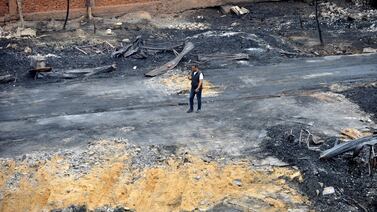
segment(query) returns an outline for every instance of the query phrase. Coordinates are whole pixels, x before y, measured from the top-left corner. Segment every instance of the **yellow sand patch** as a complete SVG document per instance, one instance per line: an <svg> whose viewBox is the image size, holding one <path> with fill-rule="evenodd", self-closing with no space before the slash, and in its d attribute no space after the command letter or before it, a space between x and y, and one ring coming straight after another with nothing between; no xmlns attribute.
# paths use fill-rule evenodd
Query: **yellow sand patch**
<svg viewBox="0 0 377 212"><path fill-rule="evenodd" d="M104 163L92 167L89 173L79 176L63 174L70 168L69 159L56 156L50 160L44 161L37 166L29 167L22 162L11 162L7 169L3 164L1 178L3 182L11 177L15 169L24 173L16 189L6 189L2 187L3 198L0 203L0 211L37 211L68 207L73 204L80 205L86 205L90 210L106 205L114 207L119 206L133 208L139 211L189 211L199 208L208 208L227 198L232 199L251 197L267 204L266 211L284 211L296 204L308 204L308 200L287 184L285 180L301 179L300 173L296 170L288 168L275 168L270 171L254 171L247 162L237 162L226 165L222 165L216 162L205 162L198 158L190 156L186 157L186 161L174 157L166 161L162 165L138 170L131 167L129 157L119 151L114 154L105 154Z"/></svg>
<svg viewBox="0 0 377 212"><path fill-rule="evenodd" d="M373 134L369 131L365 131L363 132L357 129L353 128L346 128L341 130L341 138L345 140L352 140L368 136L370 136Z"/></svg>
<svg viewBox="0 0 377 212"><path fill-rule="evenodd" d="M175 92L188 93L190 93L189 92L191 88L191 81L189 80L187 75L179 74L173 74L161 80L161 83L169 89ZM208 80L204 80L203 85L203 96L214 96L218 95L221 91L221 89L213 84L209 81Z"/></svg>

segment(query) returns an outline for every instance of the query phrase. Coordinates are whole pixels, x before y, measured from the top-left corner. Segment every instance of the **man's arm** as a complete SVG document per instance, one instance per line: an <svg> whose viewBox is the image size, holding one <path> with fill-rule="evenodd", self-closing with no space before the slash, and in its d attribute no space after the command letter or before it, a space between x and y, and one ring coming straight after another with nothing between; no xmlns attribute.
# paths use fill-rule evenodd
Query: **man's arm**
<svg viewBox="0 0 377 212"><path fill-rule="evenodd" d="M192 71L190 71L188 77L189 80L192 80Z"/></svg>
<svg viewBox="0 0 377 212"><path fill-rule="evenodd" d="M199 84L195 91L198 92L200 92L198 91L202 88L203 80L204 78L202 73L198 73L200 74L199 77Z"/></svg>
<svg viewBox="0 0 377 212"><path fill-rule="evenodd" d="M199 91L202 86L203 79L202 81L200 78L199 83L199 84L195 91L198 92L199 92Z"/></svg>

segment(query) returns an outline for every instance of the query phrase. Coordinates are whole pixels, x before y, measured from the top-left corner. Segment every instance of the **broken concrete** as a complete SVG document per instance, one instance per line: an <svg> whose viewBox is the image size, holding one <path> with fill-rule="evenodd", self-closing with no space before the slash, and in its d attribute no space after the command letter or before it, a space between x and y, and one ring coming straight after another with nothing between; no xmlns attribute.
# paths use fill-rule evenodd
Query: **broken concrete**
<svg viewBox="0 0 377 212"><path fill-rule="evenodd" d="M324 195L330 195L335 193L335 191L334 187L325 187L323 190L322 195L326 196Z"/></svg>
<svg viewBox="0 0 377 212"><path fill-rule="evenodd" d="M377 49L372 48L368 47L363 49L363 53L377 53Z"/></svg>
<svg viewBox="0 0 377 212"><path fill-rule="evenodd" d="M16 37L36 37L36 31L30 28L24 28L26 29L20 28L18 28L16 33Z"/></svg>
<svg viewBox="0 0 377 212"><path fill-rule="evenodd" d="M230 9L232 12L239 16L242 16L249 13L250 11L247 9L243 7L236 6L232 6Z"/></svg>

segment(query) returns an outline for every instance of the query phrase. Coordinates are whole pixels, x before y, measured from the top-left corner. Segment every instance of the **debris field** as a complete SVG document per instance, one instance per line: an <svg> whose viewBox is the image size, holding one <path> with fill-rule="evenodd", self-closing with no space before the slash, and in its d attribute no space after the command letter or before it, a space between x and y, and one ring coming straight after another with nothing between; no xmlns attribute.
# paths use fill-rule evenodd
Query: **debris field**
<svg viewBox="0 0 377 212"><path fill-rule="evenodd" d="M24 28L18 22L9 22L0 28L0 211L292 211L377 211L377 155L374 148L377 143L377 10L360 1L282 1L228 4L223 6L189 10L180 13L152 15L144 11L137 11L119 16L69 19L63 30L64 20L24 21ZM191 86L188 77L192 66L198 66L204 75L203 96L203 108L200 113L186 114ZM324 44L319 41L314 2L318 3L318 18Z"/></svg>

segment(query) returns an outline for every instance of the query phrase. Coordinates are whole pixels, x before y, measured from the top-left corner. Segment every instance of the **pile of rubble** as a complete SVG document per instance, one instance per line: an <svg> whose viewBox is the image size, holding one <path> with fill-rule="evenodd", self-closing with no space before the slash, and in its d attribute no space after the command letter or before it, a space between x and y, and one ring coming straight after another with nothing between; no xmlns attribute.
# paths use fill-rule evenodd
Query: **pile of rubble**
<svg viewBox="0 0 377 212"><path fill-rule="evenodd" d="M304 174L305 178L304 183L299 185L302 190L308 195L318 211L375 211L375 202L376 192L374 186L377 180L376 176L371 174L375 173L377 162L377 157L374 149L377 139L374 129L355 129L353 128L343 129L338 137L330 137L320 136L316 139L308 136L306 140L310 145L303 145L301 131L308 126L294 124L290 126L286 125L279 125L272 127L267 131L270 138L266 138L265 146L266 150L276 157L285 162L295 163ZM325 141L321 144L315 143L321 139Z"/></svg>
<svg viewBox="0 0 377 212"><path fill-rule="evenodd" d="M24 28L9 26L10 27L1 28L0 26L0 38L10 39L15 38L35 38L37 35L36 31L34 29L30 28Z"/></svg>
<svg viewBox="0 0 377 212"><path fill-rule="evenodd" d="M357 21L377 18L377 10L363 10L362 11L360 7L350 8L352 7L344 8L339 6L335 3L331 2L325 2L318 5L321 9L321 13L320 14L322 18L330 20L330 22L335 22L339 20L352 21L357 20ZM312 13L311 17L315 17L314 13L313 15Z"/></svg>

